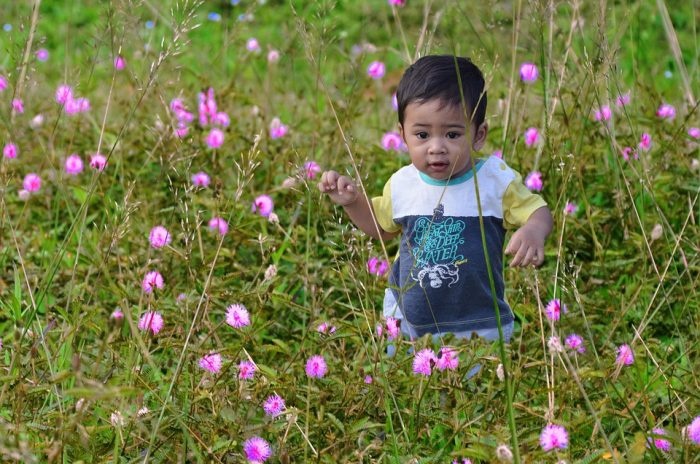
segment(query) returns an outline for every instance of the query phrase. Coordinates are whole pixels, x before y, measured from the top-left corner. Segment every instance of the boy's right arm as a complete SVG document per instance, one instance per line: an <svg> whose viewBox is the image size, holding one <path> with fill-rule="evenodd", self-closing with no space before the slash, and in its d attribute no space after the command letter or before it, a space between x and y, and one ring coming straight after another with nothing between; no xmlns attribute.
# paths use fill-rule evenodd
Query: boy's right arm
<svg viewBox="0 0 700 464"><path fill-rule="evenodd" d="M388 240L399 234L396 233L390 233L383 230L375 221L371 204L368 198L363 192L359 192L353 180L346 176L342 176L334 171L327 171L322 174L320 183L317 185L320 191L327 194L334 203L343 206L348 215L355 225L368 235L376 239Z"/></svg>

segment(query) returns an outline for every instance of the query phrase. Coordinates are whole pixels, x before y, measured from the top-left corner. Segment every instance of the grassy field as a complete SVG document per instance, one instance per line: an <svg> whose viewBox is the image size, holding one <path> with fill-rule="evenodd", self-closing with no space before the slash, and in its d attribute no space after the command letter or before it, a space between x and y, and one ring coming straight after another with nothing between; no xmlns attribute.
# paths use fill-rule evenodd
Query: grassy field
<svg viewBox="0 0 700 464"><path fill-rule="evenodd" d="M700 129L700 47L698 2L651 0L609 2L408 0L400 7L384 1L161 1L3 2L0 13L0 259L0 460L4 462L352 462L433 463L439 462L618 463L700 462L700 300L697 290L700 265ZM392 261L399 240L380 244L354 228L342 211L318 192L311 162L361 178L369 195L378 195L391 173L410 162L407 153L383 148L382 135L398 128L391 97L406 66L428 52L471 56L487 77L489 134L484 157L500 150L506 162L525 176L539 171L555 224L541 269L506 270L507 298L518 320L504 359L495 343L441 340L459 352L459 367L415 375L413 350L442 347L428 339L391 341L380 310L387 277L368 270L370 259ZM566 428L567 444L550 450L541 441L551 424ZM528 61L539 68L535 82L523 82L518 71ZM547 318L547 304L558 299L567 309L558 321ZM367 68L377 60L387 67L381 79L369 78ZM524 133L538 128L540 142L528 147ZM570 334L580 335L585 352L570 348ZM468 381L464 376L478 363L483 369ZM385 355L389 342L399 347L395 357Z"/></svg>

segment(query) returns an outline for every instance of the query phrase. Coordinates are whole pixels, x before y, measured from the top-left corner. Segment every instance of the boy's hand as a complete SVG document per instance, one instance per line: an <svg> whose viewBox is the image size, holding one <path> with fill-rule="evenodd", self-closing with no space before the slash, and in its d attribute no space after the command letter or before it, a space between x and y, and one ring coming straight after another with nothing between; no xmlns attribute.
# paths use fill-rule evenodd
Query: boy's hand
<svg viewBox="0 0 700 464"><path fill-rule="evenodd" d="M318 185L319 190L323 193L327 193L333 202L338 205L345 206L355 202L358 196L357 188L353 180L346 176L342 176L333 170L323 172L321 179Z"/></svg>
<svg viewBox="0 0 700 464"><path fill-rule="evenodd" d="M510 267L525 267L529 265L536 267L542 266L544 259L544 241L546 237L537 227L530 227L526 224L516 231L512 236L506 248L505 253L509 255L515 255L510 263Z"/></svg>

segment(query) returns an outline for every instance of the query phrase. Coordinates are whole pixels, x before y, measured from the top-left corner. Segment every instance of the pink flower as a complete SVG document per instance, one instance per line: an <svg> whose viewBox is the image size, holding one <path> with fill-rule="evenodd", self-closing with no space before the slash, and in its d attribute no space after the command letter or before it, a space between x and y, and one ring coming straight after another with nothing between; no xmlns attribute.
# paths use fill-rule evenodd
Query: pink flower
<svg viewBox="0 0 700 464"><path fill-rule="evenodd" d="M119 70L123 70L125 67L125 61L123 57L119 55L120 56L115 57L114 62L114 68L119 71Z"/></svg>
<svg viewBox="0 0 700 464"><path fill-rule="evenodd" d="M594 116L596 121L606 121L612 118L612 111L608 105L603 105L600 109L596 110Z"/></svg>
<svg viewBox="0 0 700 464"><path fill-rule="evenodd" d="M107 161L106 157L99 153L95 153L91 158L90 162L90 166L98 171L103 171L106 166L107 162Z"/></svg>
<svg viewBox="0 0 700 464"><path fill-rule="evenodd" d="M384 330L382 325L381 324L377 324L376 327L377 337L382 337L383 331Z"/></svg>
<svg viewBox="0 0 700 464"><path fill-rule="evenodd" d="M526 62L521 65L520 70L520 76L523 82L533 82L537 80L538 76L538 69L536 65L532 63Z"/></svg>
<svg viewBox="0 0 700 464"><path fill-rule="evenodd" d="M219 373L221 369L222 365L222 358L220 354L216 353L212 353L204 356L199 360L199 367L208 371L214 374Z"/></svg>
<svg viewBox="0 0 700 464"><path fill-rule="evenodd" d="M676 110L672 105L663 103L665 104L661 104L657 111L656 115L663 119L667 119L671 120L675 118L676 114Z"/></svg>
<svg viewBox="0 0 700 464"><path fill-rule="evenodd" d="M268 217L273 210L274 204L272 198L269 196L264 194L255 198L255 199L251 208L252 213L257 211L260 215L264 217Z"/></svg>
<svg viewBox="0 0 700 464"><path fill-rule="evenodd" d="M288 130L287 126L281 123L280 119L276 117L271 121L270 128L270 137L273 139L277 139L283 137L287 134Z"/></svg>
<svg viewBox="0 0 700 464"><path fill-rule="evenodd" d="M228 231L228 224L223 218L219 217L213 217L208 224L209 229L213 232L218 232L221 236L225 235Z"/></svg>
<svg viewBox="0 0 700 464"><path fill-rule="evenodd" d="M390 316L386 318L386 325L388 337L389 341L399 337L400 331L400 320Z"/></svg>
<svg viewBox="0 0 700 464"><path fill-rule="evenodd" d="M447 369L453 370L457 369L459 361L458 354L455 350L450 347L444 346L440 349L440 354L437 360L436 366L439 370L443 371Z"/></svg>
<svg viewBox="0 0 700 464"><path fill-rule="evenodd" d="M641 136L640 141L638 145L639 148L644 151L648 151L651 147L652 140L651 135L647 133L643 133Z"/></svg>
<svg viewBox="0 0 700 464"><path fill-rule="evenodd" d="M307 376L314 378L321 378L325 376L328 370L326 362L322 355L315 355L307 360L306 367L306 372Z"/></svg>
<svg viewBox="0 0 700 464"><path fill-rule="evenodd" d="M162 289L164 286L164 280L161 274L157 271L151 271L146 274L142 282L142 288L145 293L152 293L154 289Z"/></svg>
<svg viewBox="0 0 700 464"><path fill-rule="evenodd" d="M249 313L245 306L241 304L234 304L227 307L226 320L227 324L234 328L239 328L250 325L250 318Z"/></svg>
<svg viewBox="0 0 700 464"><path fill-rule="evenodd" d="M565 343L568 348L581 354L585 352L585 348L583 339L580 335L573 333L568 336L565 340Z"/></svg>
<svg viewBox="0 0 700 464"><path fill-rule="evenodd" d="M317 326L317 332L323 334L332 334L336 332L336 327L332 325L329 325L327 322L323 322Z"/></svg>
<svg viewBox="0 0 700 464"><path fill-rule="evenodd" d="M389 267L387 260L381 260L376 257L371 257L367 263L368 271L372 274L380 276L385 274Z"/></svg>
<svg viewBox="0 0 700 464"><path fill-rule="evenodd" d="M44 116L41 114L37 114L30 122L30 127L34 129L38 128L39 127L43 124L44 120Z"/></svg>
<svg viewBox="0 0 700 464"><path fill-rule="evenodd" d="M0 92L1 92L7 89L8 85L8 82L6 77L2 75L0 75Z"/></svg>
<svg viewBox="0 0 700 464"><path fill-rule="evenodd" d="M617 350L618 354L617 353L616 363L622 365L622 364L627 365L631 365L634 361L634 356L633 352L631 348L628 344L624 344L619 346Z"/></svg>
<svg viewBox="0 0 700 464"><path fill-rule="evenodd" d="M210 179L209 175L204 172L198 172L192 176L192 181L194 185L198 187L202 187L207 188L210 183Z"/></svg>
<svg viewBox="0 0 700 464"><path fill-rule="evenodd" d="M503 159L503 154L501 150L495 150L492 154L492 156L496 157L500 159Z"/></svg>
<svg viewBox="0 0 700 464"><path fill-rule="evenodd" d="M630 97L629 93L625 93L627 94L622 94L617 97L616 101L616 105L621 107L624 106L628 105L630 102Z"/></svg>
<svg viewBox="0 0 700 464"><path fill-rule="evenodd" d="M73 89L69 86L64 84L58 87L56 91L55 96L56 102L64 106L68 101L73 100Z"/></svg>
<svg viewBox="0 0 700 464"><path fill-rule="evenodd" d="M119 320L123 319L124 316L122 311L119 309L117 309L112 312L111 317L112 319Z"/></svg>
<svg viewBox="0 0 700 464"><path fill-rule="evenodd" d="M690 127L687 132L689 136L695 139L700 139L700 128L694 127Z"/></svg>
<svg viewBox="0 0 700 464"><path fill-rule="evenodd" d="M49 56L49 52L44 47L36 51L36 56L39 61L44 62L48 60Z"/></svg>
<svg viewBox="0 0 700 464"><path fill-rule="evenodd" d="M140 319L138 324L138 328L143 331L151 331L153 335L157 335L164 326L164 322L162 317L159 312L147 311Z"/></svg>
<svg viewBox="0 0 700 464"><path fill-rule="evenodd" d="M368 66L367 71L368 76L375 80L380 79L385 75L386 68L383 62L379 61L374 61Z"/></svg>
<svg viewBox="0 0 700 464"><path fill-rule="evenodd" d="M16 98L12 100L12 107L14 112L19 113L23 113L24 111L23 101L19 98Z"/></svg>
<svg viewBox="0 0 700 464"><path fill-rule="evenodd" d="M238 366L239 372L238 376L240 380L248 380L253 379L256 368L255 364L250 361L241 361Z"/></svg>
<svg viewBox="0 0 700 464"><path fill-rule="evenodd" d="M38 192L41 187L41 179L36 173L31 173L26 175L23 181L23 186L25 190L31 193Z"/></svg>
<svg viewBox="0 0 700 464"><path fill-rule="evenodd" d="M462 460L461 462L456 459L453 460L452 464L472 464L472 462L470 459L466 458L462 458Z"/></svg>
<svg viewBox="0 0 700 464"><path fill-rule="evenodd" d="M667 432L662 428L652 428L652 434L656 436L648 438L647 443L648 449L652 444L656 448L665 452L669 452L671 448L671 444L668 440L657 437L663 435L667 435Z"/></svg>
<svg viewBox="0 0 700 464"><path fill-rule="evenodd" d="M84 166L81 158L76 154L72 154L66 158L65 165L65 169L68 174L72 175L76 175L83 171Z"/></svg>
<svg viewBox="0 0 700 464"><path fill-rule="evenodd" d="M526 130L524 135L524 139L526 146L531 147L539 144L541 140L540 134L537 128L531 127Z"/></svg>
<svg viewBox="0 0 700 464"><path fill-rule="evenodd" d="M30 192L25 189L22 189L18 191L18 196L20 200L25 201L29 199L30 193Z"/></svg>
<svg viewBox="0 0 700 464"><path fill-rule="evenodd" d="M269 51L267 57L268 63L273 64L277 62L280 58L280 52L274 49Z"/></svg>
<svg viewBox="0 0 700 464"><path fill-rule="evenodd" d="M547 452L557 448L562 449L566 449L568 445L568 434L565 428L562 426L554 424L548 424L542 431L540 437L540 444L543 450Z"/></svg>
<svg viewBox="0 0 700 464"><path fill-rule="evenodd" d="M621 152L622 156L625 161L629 161L630 159L630 154L632 154L634 159L639 159L639 154L630 147L624 147Z"/></svg>
<svg viewBox="0 0 700 464"><path fill-rule="evenodd" d="M311 179L315 178L317 174L321 171L319 164L314 161L307 161L304 165L304 169L306 176L306 178Z"/></svg>
<svg viewBox="0 0 700 464"><path fill-rule="evenodd" d="M11 159L13 159L17 157L18 150L16 145L12 143L9 143L4 146L3 150L3 154L6 158Z"/></svg>
<svg viewBox="0 0 700 464"><path fill-rule="evenodd" d="M532 171L527 177L525 181L525 186L529 189L533 191L541 191L543 187L542 173L538 171Z"/></svg>
<svg viewBox="0 0 700 464"><path fill-rule="evenodd" d="M174 135L179 138L181 139L187 136L189 132L189 128L186 124L182 122L178 122L174 131Z"/></svg>
<svg viewBox="0 0 700 464"><path fill-rule="evenodd" d="M256 436L244 441L243 447L246 457L250 464L259 464L264 462L273 454L269 443L262 438Z"/></svg>
<svg viewBox="0 0 700 464"><path fill-rule="evenodd" d="M152 228L149 235L149 240L152 247L157 249L163 247L167 245L171 242L171 237L169 233L165 227L159 225Z"/></svg>
<svg viewBox="0 0 700 464"><path fill-rule="evenodd" d="M381 144L384 150L394 150L398 151L402 149L404 144L400 134L396 132L391 131L384 134L382 138Z"/></svg>
<svg viewBox="0 0 700 464"><path fill-rule="evenodd" d="M285 402L283 398L276 394L272 394L266 399L263 405L263 408L266 414L272 417L276 417L284 411L285 407Z"/></svg>
<svg viewBox="0 0 700 464"><path fill-rule="evenodd" d="M397 6L401 7L405 6L406 2L406 0L388 0L388 3L393 6Z"/></svg>
<svg viewBox="0 0 700 464"><path fill-rule="evenodd" d="M224 141L224 134L219 128L213 128L209 133L206 138L206 143L210 148L214 149L218 148L222 146Z"/></svg>
<svg viewBox="0 0 700 464"><path fill-rule="evenodd" d="M394 92L391 100L392 107L396 112L398 109L398 103L397 96L396 92Z"/></svg>
<svg viewBox="0 0 700 464"><path fill-rule="evenodd" d="M689 426L687 428L687 435L689 438L695 445L700 446L700 415L696 416Z"/></svg>
<svg viewBox="0 0 700 464"><path fill-rule="evenodd" d="M228 127L230 124L230 118L226 112L218 112L213 116L212 120L213 124L215 124L219 125L223 127Z"/></svg>
<svg viewBox="0 0 700 464"><path fill-rule="evenodd" d="M260 51L260 46L258 40L254 38L249 38L246 44L246 48L248 51L256 53Z"/></svg>
<svg viewBox="0 0 700 464"><path fill-rule="evenodd" d="M416 374L421 374L426 376L430 376L432 372L432 366L436 364L438 360L433 350L428 348L426 348L416 352L413 363L413 372Z"/></svg>
<svg viewBox="0 0 700 464"><path fill-rule="evenodd" d="M575 203L571 202L567 202L564 209L564 214L567 215L575 215L578 210L578 205Z"/></svg>
<svg viewBox="0 0 700 464"><path fill-rule="evenodd" d="M366 375L364 379L364 383L367 384L371 384L373 383L373 379L371 375Z"/></svg>
<svg viewBox="0 0 700 464"><path fill-rule="evenodd" d="M75 104L76 103L78 108L78 112L85 112L89 110L90 110L90 103L89 99L82 97L79 98L75 100Z"/></svg>
<svg viewBox="0 0 700 464"><path fill-rule="evenodd" d="M567 308L565 304L562 304L559 299L553 299L546 305L545 312L547 319L555 321L559 320L562 312L565 313L567 312Z"/></svg>

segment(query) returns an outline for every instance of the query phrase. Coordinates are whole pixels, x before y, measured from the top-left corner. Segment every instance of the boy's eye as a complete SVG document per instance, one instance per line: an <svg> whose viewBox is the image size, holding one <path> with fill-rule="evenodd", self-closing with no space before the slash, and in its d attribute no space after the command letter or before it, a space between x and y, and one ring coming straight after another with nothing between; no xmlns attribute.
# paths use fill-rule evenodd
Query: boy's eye
<svg viewBox="0 0 700 464"><path fill-rule="evenodd" d="M419 139L426 139L428 136L427 132L423 132L425 131L416 133L416 137Z"/></svg>
<svg viewBox="0 0 700 464"><path fill-rule="evenodd" d="M451 139L455 139L459 137L460 137L461 134L457 132L448 132L447 134L447 138Z"/></svg>

